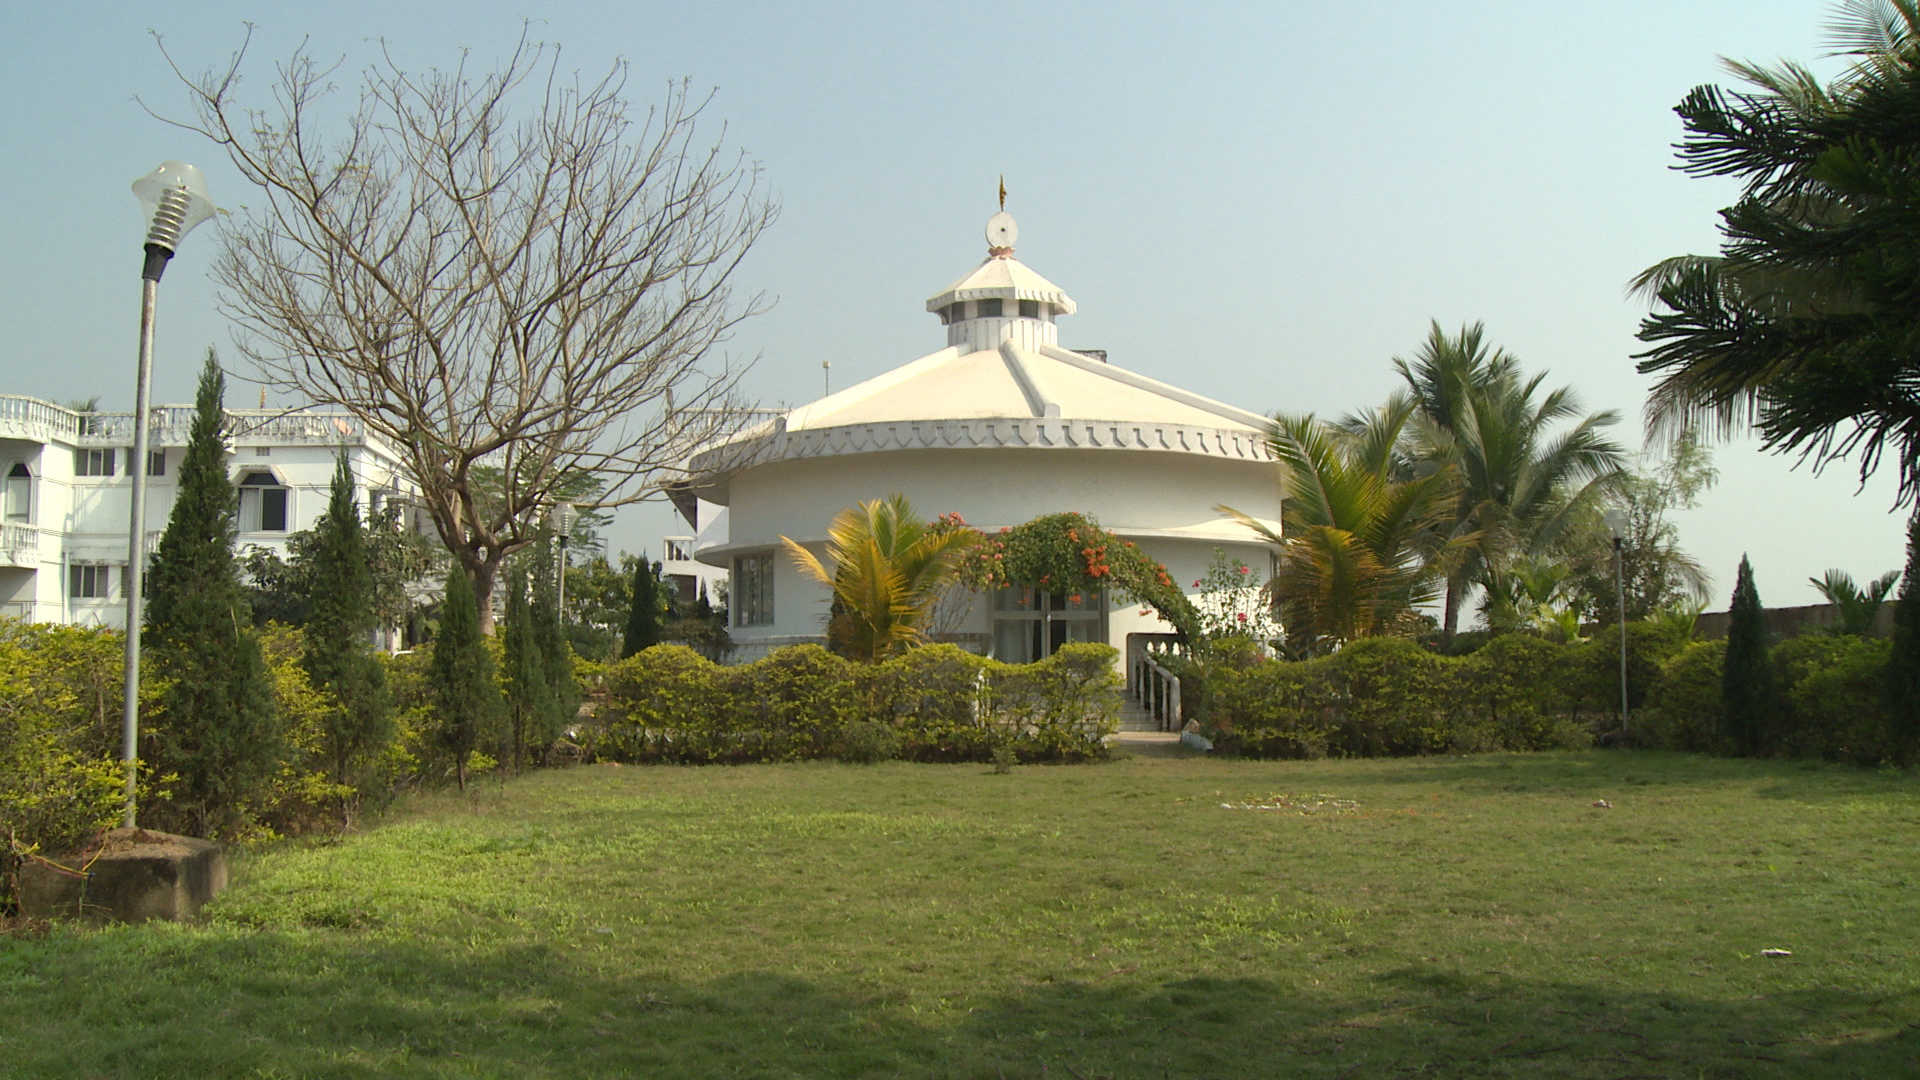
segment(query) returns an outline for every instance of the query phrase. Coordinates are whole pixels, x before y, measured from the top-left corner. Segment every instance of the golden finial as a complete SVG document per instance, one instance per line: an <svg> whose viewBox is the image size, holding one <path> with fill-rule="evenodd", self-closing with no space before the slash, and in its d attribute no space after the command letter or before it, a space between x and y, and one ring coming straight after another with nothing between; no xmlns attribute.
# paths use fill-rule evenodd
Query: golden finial
<svg viewBox="0 0 1920 1080"><path fill-rule="evenodd" d="M1004 211L1007 193L1004 181L1004 174L1001 174L999 181L998 195L999 203L999 209Z"/></svg>

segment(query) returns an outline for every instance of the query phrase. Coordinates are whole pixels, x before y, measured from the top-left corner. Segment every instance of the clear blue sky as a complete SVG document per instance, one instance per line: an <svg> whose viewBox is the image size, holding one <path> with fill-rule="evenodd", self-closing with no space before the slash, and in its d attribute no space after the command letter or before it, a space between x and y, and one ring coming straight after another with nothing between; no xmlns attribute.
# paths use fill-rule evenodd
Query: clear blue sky
<svg viewBox="0 0 1920 1080"><path fill-rule="evenodd" d="M156 29L190 72L221 64L253 21L252 86L305 35L319 54L348 54L347 81L381 37L412 65L450 64L464 46L481 64L508 51L530 12L536 36L563 45L563 65L596 75L624 57L636 101L655 101L671 78L713 88L728 142L758 159L785 210L744 271L744 286L778 297L775 310L743 329L729 349L761 357L750 385L762 401L799 403L819 394L824 359L841 387L944 345L943 332L921 302L977 263L999 173L1021 227L1020 258L1073 294L1081 312L1061 323L1064 344L1107 348L1116 363L1252 409L1342 413L1378 402L1394 384L1389 359L1415 350L1429 322L1484 321L1492 339L1598 408L1619 410L1621 438L1636 447L1646 383L1629 360L1643 307L1622 294L1631 274L1666 255L1715 247L1715 211L1732 200L1733 187L1672 172L1673 104L1696 83L1726 80L1716 57L1819 60L1828 10L1821 2L1624 0L1598 9L1510 2L1328 6L1097 3L1036 5L580 3L542 12L500 3L95 4L21 8L8 20L0 87L15 164L1 179L13 244L0 274L11 340L0 391L131 407L141 229L129 182L165 157L200 163L222 204L252 197L209 146L146 115L134 98L179 115L186 103L147 31ZM1815 602L1805 579L1836 565L1863 579L1902 565L1902 528L1887 475L1860 492L1845 464L1819 477L1743 444L1718 449L1721 485L1681 521L1684 544L1712 570L1720 608L1741 552L1751 552L1765 603ZM202 350L229 343L206 274L213 236L191 236L164 283L156 353L155 398L187 401ZM624 510L612 533L618 547L654 549L675 523L663 508ZM229 403L251 405L256 391L239 385Z"/></svg>

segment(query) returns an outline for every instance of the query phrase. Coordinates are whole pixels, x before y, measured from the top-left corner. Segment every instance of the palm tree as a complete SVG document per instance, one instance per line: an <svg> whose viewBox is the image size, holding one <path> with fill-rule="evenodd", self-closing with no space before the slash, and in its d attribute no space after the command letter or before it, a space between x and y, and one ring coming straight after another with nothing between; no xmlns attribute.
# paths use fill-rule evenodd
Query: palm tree
<svg viewBox="0 0 1920 1080"><path fill-rule="evenodd" d="M1431 471L1450 467L1458 479L1447 533L1456 543L1471 538L1447 564L1442 630L1451 637L1467 593L1500 577L1514 557L1545 553L1622 476L1623 449L1603 433L1618 420L1611 410L1586 414L1569 387L1541 393L1545 373L1524 379L1513 356L1485 345L1483 328L1477 322L1450 338L1435 325L1413 364L1396 358L1395 364L1418 406L1419 455Z"/></svg>
<svg viewBox="0 0 1920 1080"><path fill-rule="evenodd" d="M1720 254L1672 257L1640 273L1631 286L1657 303L1637 334L1652 347L1640 355L1639 371L1658 375L1646 408L1650 434L1670 435L1701 425L1721 435L1751 426L1769 449L1797 453L1816 467L1857 452L1863 481L1889 453L1898 467L1902 505L1920 495L1920 338L1911 315L1920 292L1920 251L1913 228L1920 149L1920 5L1913 0L1854 0L1841 6L1831 26L1841 55L1856 57L1855 65L1827 86L1797 63L1768 68L1727 60L1726 67L1749 87L1731 94L1714 85L1695 88L1676 109L1687 131L1678 154L1689 175L1739 177L1744 184L1740 200L1722 213Z"/></svg>
<svg viewBox="0 0 1920 1080"><path fill-rule="evenodd" d="M1267 435L1269 448L1281 467L1285 495L1280 534L1232 507L1219 507L1279 548L1278 568L1268 587L1277 602L1290 647L1300 651L1323 651L1356 638L1389 633L1416 605L1432 600L1435 575L1453 477L1446 469L1403 478L1403 435L1416 410L1410 398L1398 394L1370 416L1333 425L1309 415L1277 417Z"/></svg>
<svg viewBox="0 0 1920 1080"><path fill-rule="evenodd" d="M782 540L795 565L806 575L830 587L835 601L827 635L834 649L858 661L875 662L925 641L923 626L955 570L956 563L975 536L970 531L937 529L917 517L905 496L896 494L844 509L829 526L828 547L831 570L801 544L783 535Z"/></svg>
<svg viewBox="0 0 1920 1080"><path fill-rule="evenodd" d="M1810 582L1836 610L1839 620L1833 631L1843 635L1866 636L1871 633L1879 609L1893 590L1901 575L1901 571L1890 571L1868 583L1864 589L1855 583L1849 574L1839 569L1829 569L1822 578L1809 578Z"/></svg>

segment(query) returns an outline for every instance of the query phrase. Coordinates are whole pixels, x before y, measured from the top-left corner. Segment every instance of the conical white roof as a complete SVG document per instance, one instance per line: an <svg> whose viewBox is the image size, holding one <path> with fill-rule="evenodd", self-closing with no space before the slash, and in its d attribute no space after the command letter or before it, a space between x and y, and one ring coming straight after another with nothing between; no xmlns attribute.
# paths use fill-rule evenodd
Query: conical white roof
<svg viewBox="0 0 1920 1080"><path fill-rule="evenodd" d="M938 312L957 301L996 298L1039 301L1052 306L1058 314L1073 314L1077 310L1074 301L1059 287L1009 254L1004 256L990 256L971 272L928 300L925 310Z"/></svg>
<svg viewBox="0 0 1920 1080"><path fill-rule="evenodd" d="M1053 316L1075 312L1074 302L1062 289L1012 257L1013 221L1004 211L988 223L989 258L926 303L948 323L948 347L800 407L696 455L690 465L710 491L721 491L732 473L773 461L904 450L1026 449L1041 450L1110 450L1185 453L1257 461L1267 461L1267 418L1059 346ZM1039 314L975 302L992 299L1039 302Z"/></svg>

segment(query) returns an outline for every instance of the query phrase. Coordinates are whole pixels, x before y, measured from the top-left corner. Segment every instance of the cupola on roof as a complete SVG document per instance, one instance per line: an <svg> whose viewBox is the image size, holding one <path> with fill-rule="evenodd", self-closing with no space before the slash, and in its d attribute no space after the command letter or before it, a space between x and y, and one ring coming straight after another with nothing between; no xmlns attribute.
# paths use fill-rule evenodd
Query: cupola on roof
<svg viewBox="0 0 1920 1080"><path fill-rule="evenodd" d="M1016 224L1003 209L987 223L988 257L976 269L927 301L927 309L940 314L949 334L947 347L798 408L694 456L692 472L706 475L712 492L724 490L726 474L772 461L908 450L964 451L981 449L1146 451L1265 461L1268 418L1107 363L1101 354L1076 352L1059 346L1054 316L1074 313L1075 303L1056 285L1012 257Z"/></svg>
<svg viewBox="0 0 1920 1080"><path fill-rule="evenodd" d="M941 312L958 301L989 299L1037 302L1051 308L1051 314L1069 315L1077 311L1074 302L1061 288L1013 257L1012 241L1017 237L1017 227L1012 216L1002 209L987 224L988 256L978 267L926 301L928 312Z"/></svg>

